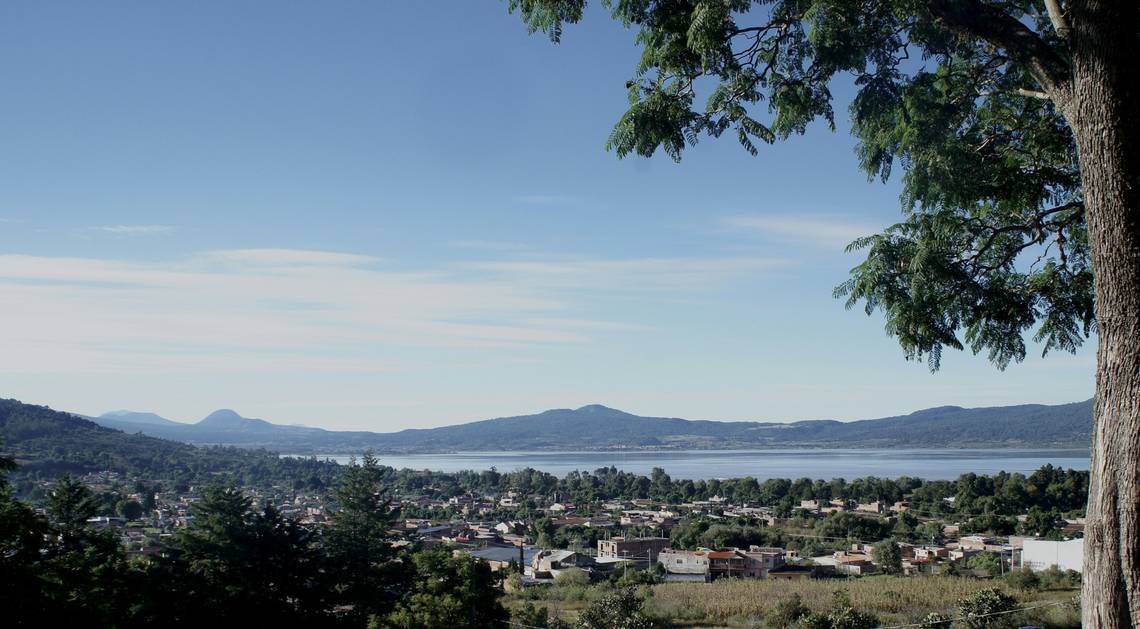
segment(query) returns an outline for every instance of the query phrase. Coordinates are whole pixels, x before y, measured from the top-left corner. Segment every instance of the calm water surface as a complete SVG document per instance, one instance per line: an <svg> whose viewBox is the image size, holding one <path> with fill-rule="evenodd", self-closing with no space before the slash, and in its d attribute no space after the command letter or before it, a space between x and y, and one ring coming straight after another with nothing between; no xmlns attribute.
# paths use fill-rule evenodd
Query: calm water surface
<svg viewBox="0 0 1140 629"><path fill-rule="evenodd" d="M398 468L422 469L449 472L495 468L502 473L530 467L561 477L574 470L589 471L612 465L627 472L647 475L655 467L661 467L673 478L703 479L751 476L758 479L807 477L823 479L873 476L891 478L909 476L927 479L954 479L965 473L993 474L1000 471L1030 473L1046 464L1082 470L1089 470L1089 450L958 449L778 449L774 450L719 450L648 452L473 452L438 454L378 455L382 464ZM345 464L350 459L348 454L316 455Z"/></svg>

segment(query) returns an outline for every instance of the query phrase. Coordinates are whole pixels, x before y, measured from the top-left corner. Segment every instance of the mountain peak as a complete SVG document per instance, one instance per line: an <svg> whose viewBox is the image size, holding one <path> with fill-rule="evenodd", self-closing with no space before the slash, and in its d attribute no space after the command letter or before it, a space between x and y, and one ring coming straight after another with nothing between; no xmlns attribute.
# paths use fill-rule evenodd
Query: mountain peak
<svg viewBox="0 0 1140 629"><path fill-rule="evenodd" d="M615 412L619 413L623 413L622 411L599 404L592 404L584 406L575 409L576 412L593 413L611 413Z"/></svg>
<svg viewBox="0 0 1140 629"><path fill-rule="evenodd" d="M910 417L917 417L929 415L934 415L959 412L965 410L963 407L950 405L934 407L911 412Z"/></svg>
<svg viewBox="0 0 1140 629"><path fill-rule="evenodd" d="M99 416L99 419L107 420L130 424L142 424L161 425L176 424L170 420L151 412L137 412L126 410L117 410L115 411L110 411Z"/></svg>
<svg viewBox="0 0 1140 629"><path fill-rule="evenodd" d="M245 421L245 419L232 409L220 409L211 413L200 421L199 424L210 425L231 424Z"/></svg>

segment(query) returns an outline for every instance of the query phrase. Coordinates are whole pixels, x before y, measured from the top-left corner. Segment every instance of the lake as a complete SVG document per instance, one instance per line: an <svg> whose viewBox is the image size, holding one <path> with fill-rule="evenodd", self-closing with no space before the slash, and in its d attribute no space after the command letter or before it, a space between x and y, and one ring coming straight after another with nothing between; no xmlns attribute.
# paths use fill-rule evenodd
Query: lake
<svg viewBox="0 0 1140 629"><path fill-rule="evenodd" d="M909 476L932 480L950 480L969 472L992 474L1000 471L1030 473L1046 464L1087 471L1090 464L1088 450L1008 449L774 449L770 450L732 450L589 452L471 452L436 454L378 455L381 464L399 468L424 469L447 472L495 468L502 473L530 467L561 477L572 471L590 471L612 465L627 472L648 475L654 467L662 467L672 478L691 479L732 478L750 476L760 480L775 478L851 479L868 476L891 478ZM346 454L315 456L347 464L350 456Z"/></svg>

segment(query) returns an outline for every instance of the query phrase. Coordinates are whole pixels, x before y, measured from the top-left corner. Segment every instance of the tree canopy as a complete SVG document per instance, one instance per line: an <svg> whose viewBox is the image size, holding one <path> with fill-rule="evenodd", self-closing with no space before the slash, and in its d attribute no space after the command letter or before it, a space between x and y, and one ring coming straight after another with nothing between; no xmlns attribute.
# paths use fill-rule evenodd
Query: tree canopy
<svg viewBox="0 0 1140 629"><path fill-rule="evenodd" d="M834 129L836 116L833 85L837 76L851 77L857 90L848 108L860 167L872 178L887 179L901 165L903 221L852 243L849 248L867 251L867 257L834 292L849 305L884 313L887 332L898 340L906 356L938 368L944 347L984 352L1000 369L1026 356L1025 332L1032 331L1043 351L1075 351L1095 329L1093 281L1074 136L1052 101L1040 96L1048 69L1061 64L1047 48L1061 44L1042 1L988 3L976 1L848 0L604 0L616 19L636 29L642 55L627 85L630 107L617 121L606 144L619 155L653 155L659 148L676 161L703 136L719 137L728 132L751 154L761 145L802 133L816 120ZM582 19L585 0L510 0L530 30L561 40L564 24ZM994 45L1002 37L1024 42L1025 50ZM1044 53L1047 61L1029 61Z"/></svg>

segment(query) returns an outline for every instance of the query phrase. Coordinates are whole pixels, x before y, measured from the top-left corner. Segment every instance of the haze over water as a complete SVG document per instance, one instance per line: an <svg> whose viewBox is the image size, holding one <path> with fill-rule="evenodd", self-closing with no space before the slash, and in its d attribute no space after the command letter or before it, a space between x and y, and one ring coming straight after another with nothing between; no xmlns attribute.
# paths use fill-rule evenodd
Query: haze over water
<svg viewBox="0 0 1140 629"><path fill-rule="evenodd" d="M447 472L495 468L502 473L530 467L561 477L572 471L590 471L612 465L626 472L648 475L654 467L661 467L673 478L691 479L732 478L750 476L760 480L776 478L850 479L869 476L889 478L908 476L932 480L951 480L965 473L992 474L1002 471L1029 474L1047 464L1086 471L1090 463L1088 450L1002 449L775 449L771 450L736 450L597 452L472 452L433 454L377 455L382 464L398 468L425 469ZM316 455L347 464L350 455Z"/></svg>

